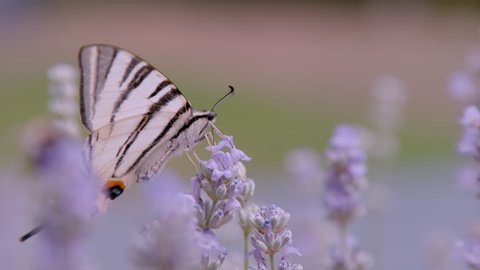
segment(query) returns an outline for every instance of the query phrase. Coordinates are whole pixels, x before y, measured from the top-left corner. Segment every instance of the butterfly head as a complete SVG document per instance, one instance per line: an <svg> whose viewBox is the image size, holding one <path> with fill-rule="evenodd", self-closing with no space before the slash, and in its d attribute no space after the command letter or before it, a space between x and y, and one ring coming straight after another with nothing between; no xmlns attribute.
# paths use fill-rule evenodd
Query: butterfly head
<svg viewBox="0 0 480 270"><path fill-rule="evenodd" d="M217 117L217 114L215 112L211 111L205 111L206 115L206 119L207 118L209 122L214 123Z"/></svg>

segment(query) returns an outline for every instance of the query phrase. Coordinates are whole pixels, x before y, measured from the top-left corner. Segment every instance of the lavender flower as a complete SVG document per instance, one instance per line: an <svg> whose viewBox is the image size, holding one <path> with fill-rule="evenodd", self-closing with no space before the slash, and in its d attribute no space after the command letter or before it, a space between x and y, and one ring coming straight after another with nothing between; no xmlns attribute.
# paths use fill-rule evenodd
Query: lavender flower
<svg viewBox="0 0 480 270"><path fill-rule="evenodd" d="M331 180L326 182L325 188L324 203L326 209L328 214L329 218L339 224L344 225L348 224L352 219L359 217L365 213L365 208L363 200L361 196L358 192L350 190L346 187L339 181Z"/></svg>
<svg viewBox="0 0 480 270"><path fill-rule="evenodd" d="M194 213L195 200L189 195L183 194L177 191L174 183L168 183L168 179L161 179L164 183L159 191L157 195L159 199L158 203L163 203L157 206L156 214L157 218L146 226L137 240L135 245L134 262L138 269L161 269L170 270L197 269L200 264L201 246L198 244L202 238L201 234L197 231Z"/></svg>
<svg viewBox="0 0 480 270"><path fill-rule="evenodd" d="M360 247L355 239L351 237L348 237L346 242L341 245L333 246L330 252L330 269L335 270L364 270L371 269L373 265L373 261L369 254L363 251Z"/></svg>
<svg viewBox="0 0 480 270"><path fill-rule="evenodd" d="M33 148L29 153L34 154L31 158L33 162L35 175L41 183L43 199L39 223L43 229L39 236L41 240L43 254L39 263L40 269L85 269L90 263L85 251L86 239L91 222L91 218L96 209L95 202L99 195L100 191L97 181L89 174L82 155L82 145L70 137L57 132L54 128L45 127L39 131L46 131L46 134L36 133L37 139L30 142L39 143L28 145Z"/></svg>
<svg viewBox="0 0 480 270"><path fill-rule="evenodd" d="M215 235L208 233L203 233L203 240L201 244L202 247L201 266L203 270L214 270L219 268L223 263L229 251L224 247L221 246L215 236Z"/></svg>
<svg viewBox="0 0 480 270"><path fill-rule="evenodd" d="M240 192L242 182L235 180L231 181L227 180L222 183L221 181L214 182L207 178L205 178L201 175L197 175L192 179L192 183L194 192L194 196L197 202L196 209L197 222L199 227L205 230L212 229L217 229L232 220L234 215L240 206L239 202L234 198L236 193ZM202 190L209 196L206 198L202 198L199 191Z"/></svg>
<svg viewBox="0 0 480 270"><path fill-rule="evenodd" d="M403 116L402 111L407 98L405 87L400 79L390 75L386 75L378 77L373 88L373 93L375 102L371 113L373 128L370 134L375 144L371 143L371 144L368 150L376 157L380 159L391 159L397 154L399 147L399 142L396 133L401 126L403 121Z"/></svg>
<svg viewBox="0 0 480 270"><path fill-rule="evenodd" d="M200 170L192 180L193 194L197 202L196 213L198 220L198 226L205 230L219 228L231 220L240 207L237 197L244 190L243 187L246 180L245 172L245 168L241 161L243 161L251 159L233 145L233 137L225 136L217 145L207 147L207 150L211 152L211 159L199 162ZM201 190L208 196L206 198L202 197ZM244 196L248 196L248 191L245 191ZM249 184L251 189L253 185Z"/></svg>
<svg viewBox="0 0 480 270"><path fill-rule="evenodd" d="M291 175L293 180L295 181L295 186L297 186L305 193L310 193L314 192L318 190L318 183L320 183L323 176L323 172L320 165L320 155L314 151L310 149L297 149L290 152L285 159L284 166Z"/></svg>
<svg viewBox="0 0 480 270"><path fill-rule="evenodd" d="M225 136L217 145L207 147L207 150L211 152L212 158L204 163L205 167L210 171L206 174L210 174L213 181L216 181L223 177L227 179L234 179L243 178L245 173L245 168L241 161L249 161L251 158L244 154L244 152L236 148L233 143L233 137L229 136ZM229 150L228 152L221 151L225 148Z"/></svg>
<svg viewBox="0 0 480 270"><path fill-rule="evenodd" d="M324 203L330 218L334 221L340 224L346 224L353 218L358 216L364 212L363 202L359 192L364 189L367 183L366 176L365 154L359 147L359 139L355 129L347 125L340 125L335 130L330 142L330 147L325 153L329 166L327 173L327 178L325 184L325 196Z"/></svg>
<svg viewBox="0 0 480 270"><path fill-rule="evenodd" d="M246 206L247 202L253 195L255 187L253 180L246 178L246 169L242 162L251 159L240 150L235 147L232 136L224 136L216 145L205 148L212 154L210 160L200 160L198 164L199 170L194 178L192 178L192 194L196 202L195 209L195 214L197 218L197 225L205 237L216 238L212 229L217 229L221 227L232 220L235 215L241 208ZM202 268L211 270L217 269L223 262L227 253L226 249L220 246L218 242L214 245L207 245L203 247Z"/></svg>
<svg viewBox="0 0 480 270"><path fill-rule="evenodd" d="M480 270L480 236L478 222L472 229L466 239L458 243L459 248L462 253L464 260L469 269L476 270Z"/></svg>
<svg viewBox="0 0 480 270"><path fill-rule="evenodd" d="M293 256L302 256L298 249L288 246L285 250L284 254L281 258L279 265L279 270L303 270L303 266L300 264L296 264L290 261Z"/></svg>
<svg viewBox="0 0 480 270"><path fill-rule="evenodd" d="M480 112L476 106L470 106L465 109L461 118L460 123L464 129L462 137L457 145L457 149L460 155L471 156L477 159L480 158L479 148L480 142Z"/></svg>
<svg viewBox="0 0 480 270"><path fill-rule="evenodd" d="M300 265L293 264L288 260L290 255L294 254L299 255L301 254L295 249L291 247L292 237L292 232L288 229L287 224L290 218L290 214L282 209L274 205L268 207L264 206L257 212L250 215L249 219L254 231L251 233L250 240L254 248L254 257L257 263L257 269L266 269L266 261L265 256L269 257L270 268L275 270L275 263L274 256L282 250L287 251L280 264L281 269L302 269ZM295 268L287 268L289 267L297 267Z"/></svg>
<svg viewBox="0 0 480 270"><path fill-rule="evenodd" d="M365 162L366 158L360 147L358 133L354 127L347 125L341 125L336 128L330 141L330 145L325 154L327 158L328 162L327 178L325 184L325 195L324 202L329 218L338 225L339 233L339 244L332 247L330 256L331 260L330 268L333 270L362 270L371 268L371 258L365 253L360 251L357 244L348 235L347 227L353 219L364 213L364 204L360 192L367 186L366 174L367 170Z"/></svg>
<svg viewBox="0 0 480 270"><path fill-rule="evenodd" d="M448 83L448 89L450 94L453 99L460 101L465 104L475 104L478 100L480 92L479 86L478 76L480 73L480 48L476 48L470 52L466 55L465 60L464 66L450 75Z"/></svg>
<svg viewBox="0 0 480 270"><path fill-rule="evenodd" d="M77 99L78 86L76 82L78 74L77 70L68 64L58 64L48 69L48 75L50 79L50 85L49 87L50 97L48 106L51 113L53 113L57 118L53 122L56 127L60 130L71 136L78 137L80 136L80 131L77 119L78 113L78 103Z"/></svg>
<svg viewBox="0 0 480 270"><path fill-rule="evenodd" d="M466 101L474 99L478 95L478 91L472 76L470 73L463 71L459 71L452 73L448 81L449 87L448 87L450 95L453 99L462 101Z"/></svg>

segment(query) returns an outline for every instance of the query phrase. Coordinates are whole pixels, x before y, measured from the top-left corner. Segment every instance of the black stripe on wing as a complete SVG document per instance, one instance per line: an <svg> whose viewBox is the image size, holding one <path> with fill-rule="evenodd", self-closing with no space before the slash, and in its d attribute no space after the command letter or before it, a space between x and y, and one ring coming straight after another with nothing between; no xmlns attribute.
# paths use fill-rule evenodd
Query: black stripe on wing
<svg viewBox="0 0 480 270"><path fill-rule="evenodd" d="M149 110L144 116L135 129L129 136L123 145L119 149L116 155L117 159L120 155L120 157L117 164L121 163L124 157L131 146L135 141L142 130L146 127L149 122L153 117L155 113L159 112L165 105L176 97L181 95L180 91L176 88L172 88L165 94L156 102L150 106Z"/></svg>
<svg viewBox="0 0 480 270"><path fill-rule="evenodd" d="M134 168L136 168L139 163L152 149L154 147L158 144L178 120L181 115L191 110L191 107L189 103L186 103L183 107L178 110L177 112L170 120L167 124L162 131L153 141L147 148L143 150L139 157L133 162L127 170L125 174L127 174L131 172ZM119 161L116 165L115 170L119 168Z"/></svg>
<svg viewBox="0 0 480 270"><path fill-rule="evenodd" d="M80 82L80 111L83 124L91 131L91 121L90 117L95 113L95 106L99 92L103 89L107 77L110 72L111 67L116 58L118 50L116 47L105 45L89 45L81 48L79 54L79 64L81 73ZM92 54L96 54L94 58L91 58Z"/></svg>
<svg viewBox="0 0 480 270"><path fill-rule="evenodd" d="M114 105L114 106L110 120L110 123L114 123L116 114L118 112L123 102L125 102L128 97L132 91L138 87L142 82L154 69L153 67L147 64L148 65L144 66L138 70L134 77L129 83L127 89L124 90L116 101ZM133 62L135 58L133 58L131 63Z"/></svg>
<svg viewBox="0 0 480 270"><path fill-rule="evenodd" d="M133 57L130 62L126 69L125 70L123 75L122 78L120 85L124 83L134 68L141 60L136 57Z"/></svg>
<svg viewBox="0 0 480 270"><path fill-rule="evenodd" d="M167 79L160 83L157 87L151 94L148 98L151 98L158 94L161 90L168 86L172 84L171 81L170 81ZM174 88L176 88L175 86Z"/></svg>

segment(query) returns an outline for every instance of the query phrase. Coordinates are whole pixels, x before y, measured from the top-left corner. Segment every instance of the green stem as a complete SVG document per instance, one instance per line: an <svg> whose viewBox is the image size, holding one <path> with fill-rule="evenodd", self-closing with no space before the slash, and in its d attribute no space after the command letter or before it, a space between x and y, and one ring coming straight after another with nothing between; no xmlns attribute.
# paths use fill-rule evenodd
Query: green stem
<svg viewBox="0 0 480 270"><path fill-rule="evenodd" d="M275 268L274 255L272 255L274 254L270 255L270 262L271 270L275 270Z"/></svg>
<svg viewBox="0 0 480 270"><path fill-rule="evenodd" d="M212 206L208 214L207 219L205 223L205 229L209 229L211 219L213 215L213 213L215 209L217 204L217 200L215 200L212 202Z"/></svg>
<svg viewBox="0 0 480 270"><path fill-rule="evenodd" d="M247 229L248 230L244 230L244 265L244 270L248 270L249 268L249 260L248 256L249 242L249 230Z"/></svg>
<svg viewBox="0 0 480 270"><path fill-rule="evenodd" d="M343 252L344 256L347 256L345 257L350 258L350 252L348 244L348 236L347 225L345 224L340 224L339 227L339 233L340 233L339 237L340 242L340 246Z"/></svg>

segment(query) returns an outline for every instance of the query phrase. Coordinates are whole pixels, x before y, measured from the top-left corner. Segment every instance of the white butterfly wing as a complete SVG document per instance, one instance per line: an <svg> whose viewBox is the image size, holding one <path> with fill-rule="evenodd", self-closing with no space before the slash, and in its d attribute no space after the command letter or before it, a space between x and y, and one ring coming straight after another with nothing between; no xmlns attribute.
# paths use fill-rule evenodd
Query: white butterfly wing
<svg viewBox="0 0 480 270"><path fill-rule="evenodd" d="M127 178L149 155L153 150L157 153L165 152L165 156L169 155L169 150L166 144L192 116L192 110L189 103L175 86L162 74L140 58L124 50L108 45L91 45L81 48L79 57L81 69L81 111L82 121L91 134L87 142L90 149L89 153L94 170L106 181L111 178Z"/></svg>

